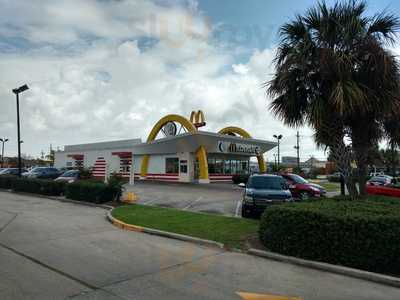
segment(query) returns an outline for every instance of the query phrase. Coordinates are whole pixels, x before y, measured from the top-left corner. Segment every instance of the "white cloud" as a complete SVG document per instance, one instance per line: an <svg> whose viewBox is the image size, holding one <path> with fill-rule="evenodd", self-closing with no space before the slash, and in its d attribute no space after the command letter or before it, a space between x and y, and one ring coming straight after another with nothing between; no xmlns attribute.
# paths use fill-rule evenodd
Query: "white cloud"
<svg viewBox="0 0 400 300"><path fill-rule="evenodd" d="M269 139L276 133L283 133L282 155L294 155L295 130L286 128L268 112L265 93L261 86L272 73L273 49L256 50L247 61L236 63L234 55L208 41L207 27L194 2L185 10L184 6L161 6L149 1L84 1L44 2L35 2L35 6L28 5L27 20L18 19L12 30L0 31L0 36L18 35L29 40L50 43L16 54L0 54L0 97L2 104L0 115L1 135L9 137L13 140L8 149L15 154L15 101L10 89L26 82L32 88L21 96L21 104L23 151L37 155L51 143L56 146L68 144L141 137L144 141L151 128L157 120L167 113L176 113L188 116L192 110L203 109L207 120L206 130L215 131L229 125L241 126L258 138ZM146 31L153 17L175 21L170 24L179 25L181 19L194 20L187 30L182 32L177 25L171 35L156 34L158 29ZM315 150L311 137L303 139L302 156L307 157ZM140 49L138 39L143 36L157 39L150 48ZM8 12L20 5L10 1L7 5ZM97 39L86 41L86 35L96 35ZM42 8L45 15L39 18L38 5ZM303 135L311 136L310 130L304 130ZM65 48L59 48L60 43L70 45ZM13 21L9 18L3 22Z"/></svg>

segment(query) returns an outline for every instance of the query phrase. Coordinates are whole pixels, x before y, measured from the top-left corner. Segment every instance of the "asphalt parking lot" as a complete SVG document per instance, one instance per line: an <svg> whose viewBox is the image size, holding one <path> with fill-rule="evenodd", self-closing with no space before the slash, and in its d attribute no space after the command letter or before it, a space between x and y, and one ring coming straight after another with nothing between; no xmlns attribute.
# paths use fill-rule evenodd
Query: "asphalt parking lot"
<svg viewBox="0 0 400 300"><path fill-rule="evenodd" d="M219 183L205 184L183 183L164 182L150 181L136 181L134 185L126 185L126 192L134 192L139 198L137 203L147 205L175 208L179 209L199 212L219 214L223 215L241 217L241 202L244 189L231 183ZM340 192L328 192L327 197L337 196Z"/></svg>
<svg viewBox="0 0 400 300"><path fill-rule="evenodd" d="M140 199L136 202L140 204L177 208L184 210L218 214L230 216L240 216L241 212L241 202L243 189L235 185L228 183L201 184L181 183L142 181L136 181L134 185L126 186L126 192L130 191L136 193Z"/></svg>
<svg viewBox="0 0 400 300"><path fill-rule="evenodd" d="M366 300L370 299L395 300L400 299L400 289L340 275L306 268L216 248L210 248L186 242L135 232L121 230L111 225L106 219L104 209L62 202L40 197L35 197L0 191L0 299L55 300L61 299L80 300L96 299L100 300L193 299L242 299L236 292L242 292L300 297L304 300L344 300L353 299Z"/></svg>

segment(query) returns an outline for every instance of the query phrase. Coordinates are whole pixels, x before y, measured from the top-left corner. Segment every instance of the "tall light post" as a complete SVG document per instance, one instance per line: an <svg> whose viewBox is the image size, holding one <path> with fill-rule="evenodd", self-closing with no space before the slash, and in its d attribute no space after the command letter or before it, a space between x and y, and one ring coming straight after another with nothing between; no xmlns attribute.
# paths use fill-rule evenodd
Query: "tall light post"
<svg viewBox="0 0 400 300"><path fill-rule="evenodd" d="M279 135L273 135L273 137L277 139L278 149L277 165L279 169L280 161L280 140L281 140L283 136L281 134Z"/></svg>
<svg viewBox="0 0 400 300"><path fill-rule="evenodd" d="M18 154L18 176L21 177L21 148L20 129L20 123L19 104L19 94L29 89L29 87L25 84L21 86L12 90L12 91L16 96L17 116L17 134Z"/></svg>
<svg viewBox="0 0 400 300"><path fill-rule="evenodd" d="M4 166L4 144L8 141L10 140L7 138L0 138L0 142L2 143L2 153L1 168L5 167Z"/></svg>

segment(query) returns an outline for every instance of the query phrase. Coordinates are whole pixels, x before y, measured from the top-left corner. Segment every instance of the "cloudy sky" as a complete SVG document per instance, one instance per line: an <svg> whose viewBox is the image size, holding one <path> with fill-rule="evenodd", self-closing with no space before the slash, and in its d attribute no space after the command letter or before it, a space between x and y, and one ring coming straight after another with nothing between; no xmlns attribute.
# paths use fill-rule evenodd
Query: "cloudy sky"
<svg viewBox="0 0 400 300"><path fill-rule="evenodd" d="M296 129L283 126L267 109L269 101L260 85L270 79L273 70L272 61L277 41L277 31L280 25L316 2L309 0L295 1L281 0L275 5L273 1L257 0L236 1L230 0L66 0L62 1L30 0L0 0L0 137L11 138L6 148L8 156L16 153L16 118L15 99L10 89L28 83L30 90L21 95L21 108L23 152L37 157L42 150L48 151L50 142L55 148L70 144L134 138L145 140L154 123L167 113L176 113L188 116L192 110L203 109L208 126L203 130L215 131L230 124L246 128L255 138L272 139L273 134L283 134L281 155L296 155L294 150ZM301 136L301 156L304 160L312 155L323 159L324 152L315 148L312 137L312 131L306 128L299 128ZM383 9L400 14L400 5L395 1L369 1L369 11L374 13ZM273 159L273 151L267 154L268 159Z"/></svg>

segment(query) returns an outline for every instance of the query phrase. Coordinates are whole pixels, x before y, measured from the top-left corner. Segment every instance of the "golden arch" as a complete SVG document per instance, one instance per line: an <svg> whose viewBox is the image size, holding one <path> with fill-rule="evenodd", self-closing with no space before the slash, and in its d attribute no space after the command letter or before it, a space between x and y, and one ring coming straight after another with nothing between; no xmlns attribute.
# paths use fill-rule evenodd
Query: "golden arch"
<svg viewBox="0 0 400 300"><path fill-rule="evenodd" d="M244 138L251 138L251 135L245 130L241 128L233 126L229 126L231 127L226 127L222 129L217 133L222 134L236 134ZM264 159L262 154L260 153L257 157L259 168L259 169L261 173L265 173L266 171L266 167Z"/></svg>
<svg viewBox="0 0 400 300"><path fill-rule="evenodd" d="M196 132L197 130L193 123L186 118L182 116L174 114L171 114L164 117L157 122L154 126L149 135L147 139L147 143L154 141L162 127L169 122L175 122L179 123L189 132ZM204 147L201 146L197 151L196 155L199 161L199 169L200 173L199 175L199 179L208 180L209 176L208 174L208 170L207 155ZM147 173L150 156L148 155L144 155L142 160L141 167L141 173L140 171L142 177L146 177Z"/></svg>
<svg viewBox="0 0 400 300"><path fill-rule="evenodd" d="M190 121L194 124L204 123L205 121L205 119L203 111L199 110L197 112L193 111L191 113L190 117Z"/></svg>

